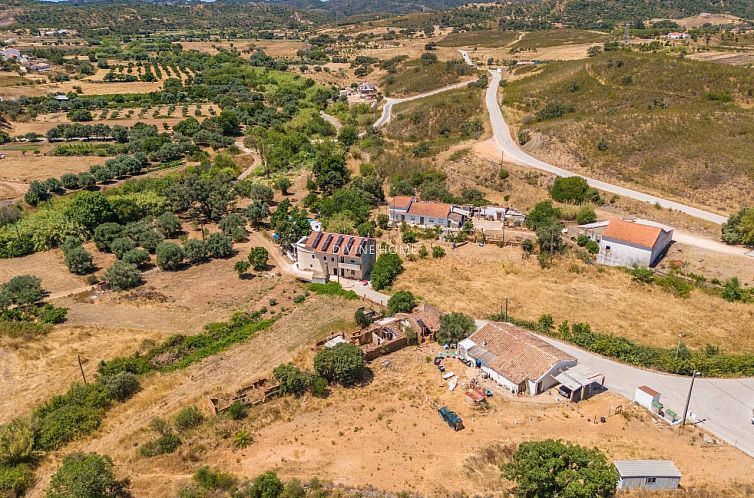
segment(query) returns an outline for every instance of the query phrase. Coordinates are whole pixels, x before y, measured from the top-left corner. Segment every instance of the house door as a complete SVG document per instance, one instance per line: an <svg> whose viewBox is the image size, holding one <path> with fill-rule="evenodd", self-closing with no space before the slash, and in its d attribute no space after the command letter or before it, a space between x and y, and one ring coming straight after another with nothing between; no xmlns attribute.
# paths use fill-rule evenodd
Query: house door
<svg viewBox="0 0 754 498"><path fill-rule="evenodd" d="M424 218L422 215L420 218L420 223L418 224L423 225L424 225L425 221L424 223Z"/></svg>
<svg viewBox="0 0 754 498"><path fill-rule="evenodd" d="M336 276L337 276L337 268L334 268L333 271L333 275Z"/></svg>

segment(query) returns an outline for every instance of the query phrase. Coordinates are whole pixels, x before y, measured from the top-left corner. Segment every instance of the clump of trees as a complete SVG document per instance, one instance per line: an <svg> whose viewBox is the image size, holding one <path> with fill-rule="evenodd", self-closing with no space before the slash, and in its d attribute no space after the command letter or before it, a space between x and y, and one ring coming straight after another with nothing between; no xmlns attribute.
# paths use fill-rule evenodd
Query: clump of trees
<svg viewBox="0 0 754 498"><path fill-rule="evenodd" d="M404 271L401 258L396 253L385 253L379 255L371 271L371 279L372 287L376 290L381 290L391 286L397 276Z"/></svg>
<svg viewBox="0 0 754 498"><path fill-rule="evenodd" d="M112 498L124 498L131 496L128 490L128 481L120 481L115 478L113 461L108 457L93 453L83 453L77 452L64 457L62 464L53 476L50 482L50 487L47 494L47 498L68 498L89 497Z"/></svg>
<svg viewBox="0 0 754 498"><path fill-rule="evenodd" d="M561 441L545 440L544 441L520 443L511 461L503 466L503 476L516 482L516 495L523 497L538 496L567 496L577 498L605 497L609 498L615 495L618 475L614 467L600 451Z"/></svg>
<svg viewBox="0 0 754 498"><path fill-rule="evenodd" d="M589 202L601 203L602 201L598 192L590 187L584 178L575 176L569 177L560 177L556 178L550 191L551 197L558 202L569 203L575 203L579 204Z"/></svg>
<svg viewBox="0 0 754 498"><path fill-rule="evenodd" d="M26 330L36 332L41 332L49 330L49 325L63 323L66 317L68 309L41 302L47 293L42 287L40 279L30 275L18 275L0 286L0 322L17 323L20 333ZM13 327L7 328L3 327L0 332L14 334ZM46 324L47 328L41 327ZM40 324L35 326L30 324Z"/></svg>

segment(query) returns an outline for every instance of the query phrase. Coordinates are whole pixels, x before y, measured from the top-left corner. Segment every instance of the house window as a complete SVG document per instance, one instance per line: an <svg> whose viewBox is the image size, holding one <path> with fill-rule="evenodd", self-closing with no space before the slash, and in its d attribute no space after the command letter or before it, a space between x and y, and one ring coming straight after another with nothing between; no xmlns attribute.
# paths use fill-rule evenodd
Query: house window
<svg viewBox="0 0 754 498"><path fill-rule="evenodd" d="M656 482L656 477L647 477L645 480L645 484L650 485L654 485Z"/></svg>
<svg viewBox="0 0 754 498"><path fill-rule="evenodd" d="M314 254L312 254L311 257L313 260L315 258Z"/></svg>
<svg viewBox="0 0 754 498"><path fill-rule="evenodd" d="M611 249L612 248L608 245L607 247L606 245L606 251L610 251Z"/></svg>

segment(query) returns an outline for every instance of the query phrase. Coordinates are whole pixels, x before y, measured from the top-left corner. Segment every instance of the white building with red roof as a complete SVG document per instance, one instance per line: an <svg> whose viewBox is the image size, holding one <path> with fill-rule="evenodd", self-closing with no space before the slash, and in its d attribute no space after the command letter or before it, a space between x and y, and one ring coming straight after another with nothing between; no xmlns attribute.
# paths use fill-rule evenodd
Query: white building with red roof
<svg viewBox="0 0 754 498"><path fill-rule="evenodd" d="M301 238L296 244L296 257L298 269L305 272L311 272L314 280L326 280L332 277L362 280L367 278L376 260L376 243L375 239L350 235L318 231L312 231L310 235Z"/></svg>
<svg viewBox="0 0 754 498"><path fill-rule="evenodd" d="M618 219L611 219L602 233L599 243L600 248L597 260L598 263L611 266L623 266L627 267L640 266L650 267L656 265L665 253L672 240L673 229L659 224L639 221L626 221Z"/></svg>
<svg viewBox="0 0 754 498"><path fill-rule="evenodd" d="M466 217L459 208L451 204L431 201L423 201L419 200L414 197L402 196L396 196L389 202L389 215L390 219L393 224L400 224L405 223L409 225L430 228L436 227L457 229L462 227Z"/></svg>

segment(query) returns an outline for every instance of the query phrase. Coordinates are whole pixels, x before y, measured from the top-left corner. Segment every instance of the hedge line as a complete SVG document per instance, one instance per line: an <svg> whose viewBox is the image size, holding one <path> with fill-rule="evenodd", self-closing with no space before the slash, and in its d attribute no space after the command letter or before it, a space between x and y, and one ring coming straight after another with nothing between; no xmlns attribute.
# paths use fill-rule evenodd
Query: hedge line
<svg viewBox="0 0 754 498"><path fill-rule="evenodd" d="M754 375L754 354L725 354L717 347L710 345L703 349L690 349L684 346L666 349L638 344L628 339L607 334L592 331L590 325L585 323L575 323L569 326L568 322L563 322L556 328L552 328L552 319L547 315L540 318L539 322L518 319L502 314L491 316L492 320L509 322L527 329L569 342L589 351L632 365L664 372L682 375L690 375L697 370L702 376L713 377L741 377Z"/></svg>

